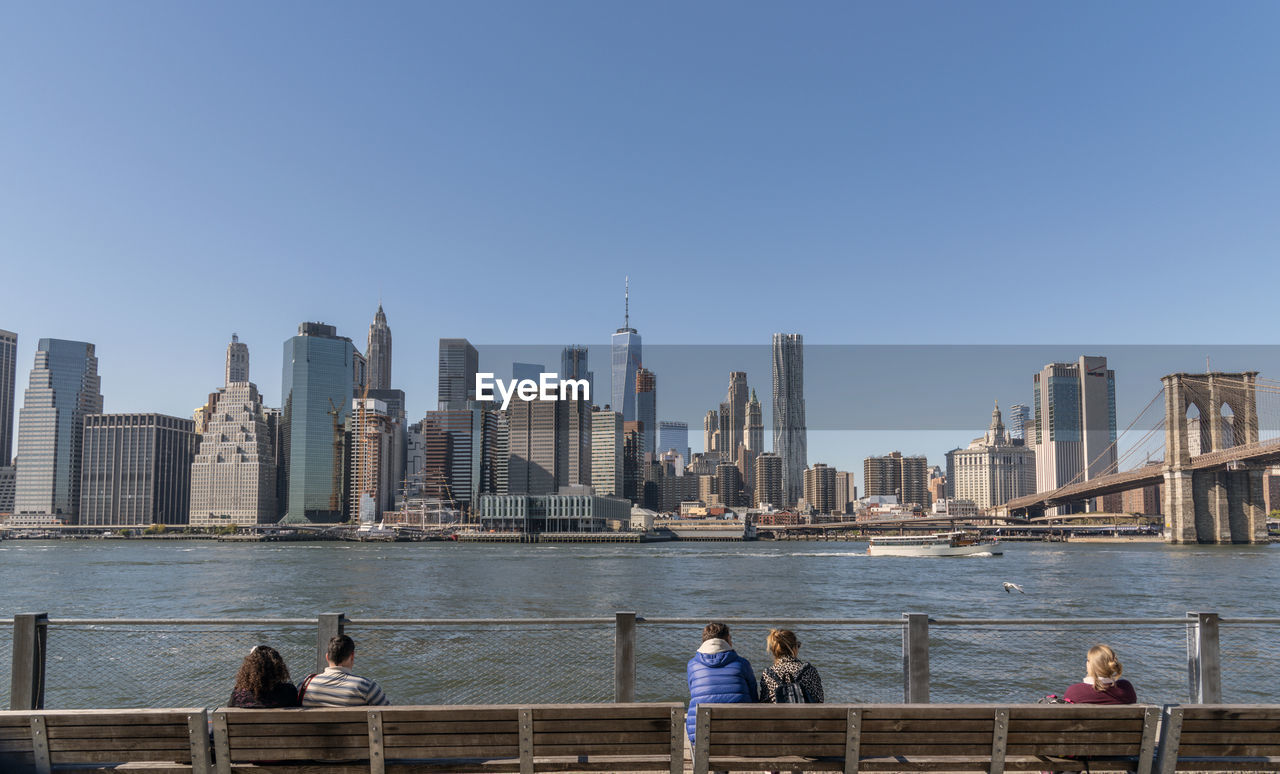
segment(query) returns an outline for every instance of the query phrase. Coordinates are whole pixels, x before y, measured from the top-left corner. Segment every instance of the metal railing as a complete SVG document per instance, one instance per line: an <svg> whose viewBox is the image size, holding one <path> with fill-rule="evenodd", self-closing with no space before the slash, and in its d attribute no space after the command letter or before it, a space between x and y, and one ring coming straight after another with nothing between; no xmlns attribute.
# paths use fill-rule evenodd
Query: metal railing
<svg viewBox="0 0 1280 774"><path fill-rule="evenodd" d="M393 702L401 704L467 704L553 702L668 701L688 698L684 666L698 645L705 618L643 618L629 611L609 617L518 619L349 619L338 613L292 619L61 619L42 614L20 614L7 621L13 632L3 661L12 664L5 701L11 709L225 705L243 656L256 644L273 645L294 669L293 680L324 668L323 651L330 637L344 632L356 639L356 671L377 679ZM1182 618L1116 619L932 619L923 614L905 614L899 619L728 618L737 651L755 662L757 675L769 661L763 645L769 627L792 627L803 642L801 657L819 668L828 702L1031 701L1081 680L1087 648L1100 641L1115 646L1142 701L1160 703L1269 701L1270 645L1280 633L1280 619L1227 618L1195 611Z"/></svg>

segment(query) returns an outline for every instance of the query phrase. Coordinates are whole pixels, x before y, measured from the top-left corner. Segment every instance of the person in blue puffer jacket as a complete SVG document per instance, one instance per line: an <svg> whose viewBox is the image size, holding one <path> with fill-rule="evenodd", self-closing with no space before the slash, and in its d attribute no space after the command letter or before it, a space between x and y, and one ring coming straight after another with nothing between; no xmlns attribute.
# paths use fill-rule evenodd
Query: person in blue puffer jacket
<svg viewBox="0 0 1280 774"><path fill-rule="evenodd" d="M687 677L690 694L689 710L686 719L686 731L692 746L695 734L697 704L702 703L753 703L758 701L757 683L750 663L734 651L728 626L723 623L714 622L708 624L703 631L701 647L687 663Z"/></svg>

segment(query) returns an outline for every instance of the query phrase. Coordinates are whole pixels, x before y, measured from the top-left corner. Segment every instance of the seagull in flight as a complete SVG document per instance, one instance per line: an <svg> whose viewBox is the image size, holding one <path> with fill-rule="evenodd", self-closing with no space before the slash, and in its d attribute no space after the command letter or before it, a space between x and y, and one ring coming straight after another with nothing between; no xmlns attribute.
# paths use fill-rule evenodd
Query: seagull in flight
<svg viewBox="0 0 1280 774"><path fill-rule="evenodd" d="M1003 582L1003 589L1008 593L1012 593L1013 590L1016 590L1020 593L1026 594L1022 586L1014 583L1008 582Z"/></svg>

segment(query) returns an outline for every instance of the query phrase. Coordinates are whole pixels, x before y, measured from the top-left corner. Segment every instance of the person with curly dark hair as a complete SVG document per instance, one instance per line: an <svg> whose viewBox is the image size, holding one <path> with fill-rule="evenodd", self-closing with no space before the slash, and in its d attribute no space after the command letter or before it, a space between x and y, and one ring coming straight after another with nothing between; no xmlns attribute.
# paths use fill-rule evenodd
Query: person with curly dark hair
<svg viewBox="0 0 1280 774"><path fill-rule="evenodd" d="M245 658L237 674L235 684L228 706L242 708L275 708L300 706L297 690L291 680L288 669L279 653L269 646L259 645L253 648Z"/></svg>

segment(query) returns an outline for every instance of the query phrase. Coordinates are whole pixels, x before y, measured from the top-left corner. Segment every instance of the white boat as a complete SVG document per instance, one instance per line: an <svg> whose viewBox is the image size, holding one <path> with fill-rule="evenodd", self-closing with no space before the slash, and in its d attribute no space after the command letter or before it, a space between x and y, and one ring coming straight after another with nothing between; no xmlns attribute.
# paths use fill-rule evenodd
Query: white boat
<svg viewBox="0 0 1280 774"><path fill-rule="evenodd" d="M1001 551L995 549L999 545L995 540L983 538L972 532L955 531L928 535L871 537L867 553L871 556L963 556L988 553L994 555L1002 555Z"/></svg>
<svg viewBox="0 0 1280 774"><path fill-rule="evenodd" d="M398 534L394 528L386 526L381 522L371 524L367 523L360 525L356 532L357 537L361 540L394 540Z"/></svg>

